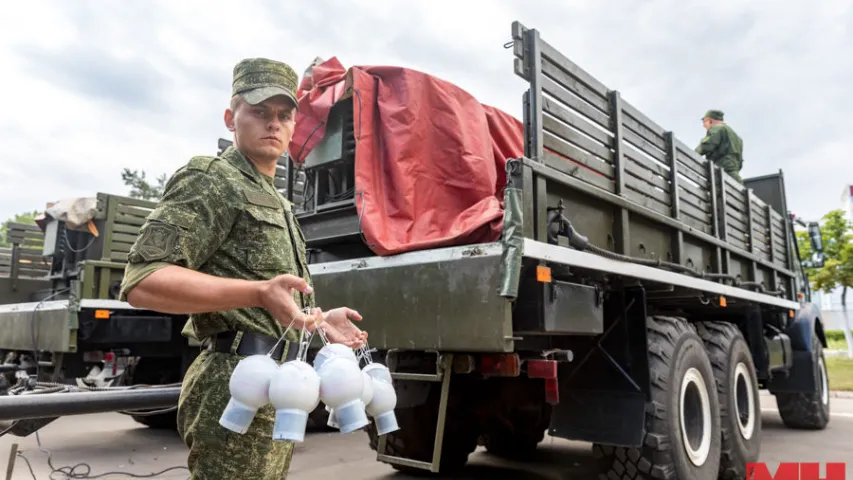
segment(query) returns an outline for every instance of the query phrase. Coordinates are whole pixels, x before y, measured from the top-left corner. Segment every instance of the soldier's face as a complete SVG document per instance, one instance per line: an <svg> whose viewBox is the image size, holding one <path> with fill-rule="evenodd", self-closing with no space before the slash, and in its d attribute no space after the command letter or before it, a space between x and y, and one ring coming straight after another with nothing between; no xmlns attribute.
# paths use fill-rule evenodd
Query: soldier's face
<svg viewBox="0 0 853 480"><path fill-rule="evenodd" d="M257 105L251 105L241 99L233 110L230 121L226 111L226 123L235 134L236 143L244 153L257 160L277 160L286 150L291 140L295 125L294 121L296 110L290 101L283 97L273 97Z"/></svg>
<svg viewBox="0 0 853 480"><path fill-rule="evenodd" d="M703 127L707 130L710 128L711 124L711 119L707 117L703 118Z"/></svg>

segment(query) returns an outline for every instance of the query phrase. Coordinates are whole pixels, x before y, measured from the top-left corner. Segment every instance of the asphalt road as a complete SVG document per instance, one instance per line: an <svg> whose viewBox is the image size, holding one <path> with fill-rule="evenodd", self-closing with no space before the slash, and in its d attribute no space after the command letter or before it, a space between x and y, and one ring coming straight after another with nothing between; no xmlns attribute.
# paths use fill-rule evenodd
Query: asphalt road
<svg viewBox="0 0 853 480"><path fill-rule="evenodd" d="M63 479L70 478L57 472L51 478L47 460L49 450L54 467L72 466L81 462L87 462L93 476L112 471L122 471L164 479L187 479L186 469L170 471L156 476L150 474L184 464L186 449L175 433L150 430L119 414L100 414L61 418L40 431L39 438L44 451L40 451L35 434L25 438L6 436L0 438L0 458L5 466L12 443L16 443L33 468L32 475L23 459L17 458L12 479ZM834 462L850 460L847 472L850 479L853 474L853 399L832 398L833 417L828 429L820 432L786 430L779 418L773 397L762 396L764 432L761 460L768 462L774 471L779 462ZM375 461L375 453L368 447L366 434L359 432L347 435L332 433L313 433L297 448L289 479L300 480L323 478L355 480L368 479L387 479L404 480L412 477L396 473L388 466ZM593 462L589 444L547 438L541 446L537 464L517 464L494 459L481 450L474 453L462 479L526 479L535 480L581 478L593 478ZM101 479L126 479L134 477L110 474L97 477ZM78 467L75 473L83 473L86 467ZM6 470L0 466L0 476Z"/></svg>

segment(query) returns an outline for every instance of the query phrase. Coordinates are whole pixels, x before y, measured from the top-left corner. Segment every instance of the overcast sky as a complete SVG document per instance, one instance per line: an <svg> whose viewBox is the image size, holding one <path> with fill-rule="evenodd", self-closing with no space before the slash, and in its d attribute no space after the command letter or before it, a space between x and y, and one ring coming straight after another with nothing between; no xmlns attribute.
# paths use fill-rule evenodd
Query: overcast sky
<svg viewBox="0 0 853 480"><path fill-rule="evenodd" d="M853 109L853 11L850 0L717 2L675 0L573 1L483 1L463 0L422 2L365 0L263 1L222 2L156 1L29 1L4 10L0 23L0 58L4 112L0 119L3 173L0 177L0 220L62 198L94 195L97 191L128 194L119 174L123 167L145 170L150 177L172 172L194 155L215 153L218 138L227 134L221 119L229 97L233 65L243 57L266 56L291 63L300 74L315 56L336 56L345 64L393 64L419 69L453 82L485 102L521 117L521 96L526 84L513 73L513 52L502 47L509 39L513 19L540 30L542 37L661 126L673 130L681 141L693 147L704 134L699 118L709 107L725 110L727 120L745 139L744 177L784 170L792 211L809 218L839 207L843 186L853 182L853 137L850 120Z"/></svg>

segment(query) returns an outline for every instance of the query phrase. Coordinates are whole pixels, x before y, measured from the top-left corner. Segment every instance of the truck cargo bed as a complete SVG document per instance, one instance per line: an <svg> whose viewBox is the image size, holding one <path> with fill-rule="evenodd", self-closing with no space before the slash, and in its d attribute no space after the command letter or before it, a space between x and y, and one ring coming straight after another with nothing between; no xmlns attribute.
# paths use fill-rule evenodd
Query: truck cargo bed
<svg viewBox="0 0 853 480"><path fill-rule="evenodd" d="M389 231L388 222L401 222L393 230L398 238L409 238L405 251L427 249L438 236L422 225L440 224L442 231L464 231L469 221L462 206L476 212L477 201L490 202L501 196L508 160L524 157L515 188L521 190L522 237L549 243L549 214L562 204L565 217L596 247L637 259L659 260L716 277L716 281L778 294L792 301L796 298L797 257L781 172L746 181L743 186L623 99L618 91L610 89L516 21L513 26L515 73L530 84L524 95L524 120L515 124L508 115L469 100L467 94L439 80L403 69L355 67L340 79L369 75L381 83L389 77L426 79L467 102L450 107L452 119L470 118L483 146L497 146L477 155L481 163L473 163L466 149L450 147L470 140L454 128L440 128L422 122L420 106L408 107L404 134L382 126L383 113L393 98L403 98L416 82L389 83L386 97L368 105L352 101L353 84L345 84L350 90L324 111L330 112L324 138L303 158L310 200L299 217L315 263L371 255L388 255L387 249L377 248L376 231ZM477 177L495 187L476 198L439 218L434 212L444 212L447 200L458 197L459 173L478 165ZM419 172L413 165L442 165L426 197L421 190L407 187L405 172ZM500 232L485 239L454 237L452 245L499 240ZM500 222L486 215L478 223L487 230ZM395 156L377 150L376 143L395 145ZM426 154L418 143L425 135L433 139ZM429 129L429 135L409 134L416 128ZM313 129L311 121L300 128ZM380 113L366 115L371 108Z"/></svg>
<svg viewBox="0 0 853 480"><path fill-rule="evenodd" d="M125 302L103 299L65 299L4 305L0 305L0 343L3 349L29 351L38 350L52 352L77 352L79 343L84 342L92 348L102 345L111 348L120 348L133 343L152 343L154 348L159 344L185 341L177 335L186 320L185 316L168 315L136 308Z"/></svg>
<svg viewBox="0 0 853 480"><path fill-rule="evenodd" d="M534 313L520 309L514 316L513 299L500 295L503 286L514 284L512 261L508 259L508 246L499 242L413 252L387 257L378 256L309 265L316 286L318 304L326 308L343 305L356 308L364 318L360 325L370 333L370 346L381 349L512 352L523 335L547 333L523 331L527 316ZM521 264L533 271L540 262L547 262L555 272L559 266L570 267L583 276L610 276L639 281L649 290L649 305L655 306L654 290L664 292L657 303L673 305L673 294L679 294L688 300L687 309L721 309L719 298L724 298L726 308L734 312L739 306L756 304L779 309L798 309L800 304L789 300L657 268L612 259L530 239L523 239L520 245ZM549 333L556 335L591 335L600 333L602 322L591 322L577 310L583 303L560 302L558 297L550 303L557 305L545 319L560 328ZM565 298L580 294L583 287L564 281L557 291ZM518 303L526 303L533 294L521 292Z"/></svg>

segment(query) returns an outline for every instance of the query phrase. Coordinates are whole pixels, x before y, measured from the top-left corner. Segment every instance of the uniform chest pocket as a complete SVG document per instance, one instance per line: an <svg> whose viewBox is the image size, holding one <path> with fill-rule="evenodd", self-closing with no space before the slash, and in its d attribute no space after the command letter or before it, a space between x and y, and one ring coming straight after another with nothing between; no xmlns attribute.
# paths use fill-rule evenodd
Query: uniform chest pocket
<svg viewBox="0 0 853 480"><path fill-rule="evenodd" d="M292 246L290 238L290 234L283 209L249 204L245 208L245 235L241 241L246 261L248 267L264 277L270 277L282 273L287 273L292 263Z"/></svg>

